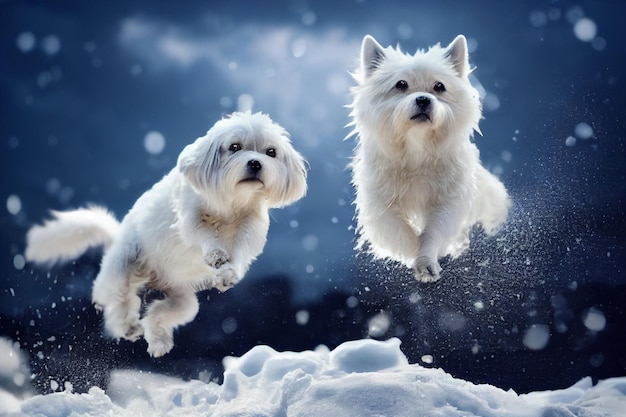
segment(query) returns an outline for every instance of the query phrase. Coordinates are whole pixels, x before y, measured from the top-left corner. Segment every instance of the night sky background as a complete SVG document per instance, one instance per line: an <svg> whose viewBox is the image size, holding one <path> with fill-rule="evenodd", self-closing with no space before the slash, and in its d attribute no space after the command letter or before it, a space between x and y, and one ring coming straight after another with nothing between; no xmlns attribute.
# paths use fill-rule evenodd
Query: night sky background
<svg viewBox="0 0 626 417"><path fill-rule="evenodd" d="M278 349L300 351L323 344L332 348L349 339L398 337L410 362L441 368L459 378L523 392L567 387L586 375L597 379L626 375L625 172L626 51L623 19L626 3L611 1L304 1L155 1L137 0L101 2L0 0L0 336L17 342L29 358L35 390L46 393L68 381L80 392L95 384L105 388L112 368L138 368L180 377L220 381L223 356L243 354L258 343ZM102 320L90 304L90 290L102 254L93 250L71 265L44 270L24 262L25 233L30 226L46 218L49 209L77 208L91 202L106 205L121 219L137 198L173 167L182 148L204 133L223 115L248 106L268 114L291 133L294 145L310 162L308 196L289 208L273 211L267 246L243 282L223 295L214 290L198 293L202 305L195 321L177 330L173 352L156 360L147 355L145 341L117 342L102 335ZM508 222L494 239L475 231L471 249L456 261L442 260L443 278L435 284L418 284L403 266L372 261L367 255L354 253L353 193L347 168L354 143L347 135L350 71L356 67L361 38L369 32L383 45L398 45L410 52L440 42L446 46L459 32L468 37L474 82L484 99L483 135L475 138L483 163L507 185L515 203Z"/></svg>

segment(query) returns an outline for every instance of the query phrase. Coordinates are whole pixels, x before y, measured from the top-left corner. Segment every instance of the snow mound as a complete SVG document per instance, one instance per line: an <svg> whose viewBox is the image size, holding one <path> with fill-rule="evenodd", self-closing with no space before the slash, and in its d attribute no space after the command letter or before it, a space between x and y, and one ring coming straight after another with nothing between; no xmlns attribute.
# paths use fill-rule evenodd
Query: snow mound
<svg viewBox="0 0 626 417"><path fill-rule="evenodd" d="M114 371L107 392L94 386L86 395L67 392L32 397L25 400L12 399L12 409L6 410L0 403L0 413L19 416L138 416L158 415L177 416L256 416L340 416L344 417L393 416L525 417L530 416L623 416L626 409L626 377L605 380L594 386L588 377L567 389L518 395L512 390L506 391L490 385L478 385L454 378L440 369L432 369L408 363L400 348L400 341L394 338L387 341L363 340L347 342L331 351L324 347L304 352L278 352L267 346L257 346L239 358L231 357L224 358L225 372L223 385L184 380L131 370ZM7 392L0 392L0 398L12 395Z"/></svg>

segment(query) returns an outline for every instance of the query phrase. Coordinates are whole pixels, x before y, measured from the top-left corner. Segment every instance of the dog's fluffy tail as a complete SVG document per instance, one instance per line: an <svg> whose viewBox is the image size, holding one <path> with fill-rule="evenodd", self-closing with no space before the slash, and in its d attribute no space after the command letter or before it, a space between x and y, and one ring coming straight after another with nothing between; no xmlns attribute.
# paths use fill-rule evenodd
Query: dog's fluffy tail
<svg viewBox="0 0 626 417"><path fill-rule="evenodd" d="M26 260L43 264L52 264L64 262L77 258L90 248L99 246L108 247L120 231L120 224L111 213L104 208L96 206L63 212L52 211L52 219L45 221L43 225L37 225L32 227L27 234Z"/></svg>

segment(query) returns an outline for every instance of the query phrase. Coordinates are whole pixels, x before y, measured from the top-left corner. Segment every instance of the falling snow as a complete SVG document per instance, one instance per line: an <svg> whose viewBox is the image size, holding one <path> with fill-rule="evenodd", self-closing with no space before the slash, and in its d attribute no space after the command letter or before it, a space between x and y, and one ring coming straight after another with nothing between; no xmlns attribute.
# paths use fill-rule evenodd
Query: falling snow
<svg viewBox="0 0 626 417"><path fill-rule="evenodd" d="M19 214L22 208L22 206L21 199L16 195L10 195L7 199L6 205L7 209L10 214L15 215Z"/></svg>
<svg viewBox="0 0 626 417"><path fill-rule="evenodd" d="M606 319L602 311L596 308L591 308L583 314L583 322L586 328L592 331L598 332L604 330L606 323Z"/></svg>
<svg viewBox="0 0 626 417"><path fill-rule="evenodd" d="M533 350L539 350L544 349L547 345L549 341L550 337L550 331L548 325L538 324L533 324L526 329L523 339L523 343L528 349Z"/></svg>
<svg viewBox="0 0 626 417"><path fill-rule="evenodd" d="M145 135L144 140L144 148L149 154L156 155L160 154L164 150L165 146L165 139L163 135L159 132L155 131L150 131Z"/></svg>
<svg viewBox="0 0 626 417"><path fill-rule="evenodd" d="M580 18L574 25L574 32L577 38L583 42L587 42L591 41L595 38L597 33L597 29L596 25L594 21L588 18Z"/></svg>
<svg viewBox="0 0 626 417"><path fill-rule="evenodd" d="M52 56L58 54L61 49L61 42L59 38L55 35L46 35L41 41L41 47L44 52L48 55Z"/></svg>
<svg viewBox="0 0 626 417"><path fill-rule="evenodd" d="M30 32L23 32L19 34L16 40L16 44L18 48L21 52L26 53L32 51L36 44L36 39L34 35Z"/></svg>
<svg viewBox="0 0 626 417"><path fill-rule="evenodd" d="M579 138L585 140L592 138L594 134L594 131L592 127L588 124L584 122L580 122L582 123L577 124L574 131L577 138Z"/></svg>

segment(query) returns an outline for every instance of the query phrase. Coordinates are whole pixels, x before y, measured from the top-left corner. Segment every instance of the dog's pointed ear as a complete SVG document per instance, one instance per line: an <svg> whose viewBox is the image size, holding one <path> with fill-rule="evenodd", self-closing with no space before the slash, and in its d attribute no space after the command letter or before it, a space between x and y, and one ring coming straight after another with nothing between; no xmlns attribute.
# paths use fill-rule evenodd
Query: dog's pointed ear
<svg viewBox="0 0 626 417"><path fill-rule="evenodd" d="M467 77L470 71L468 51L466 38L462 35L458 35L445 49L445 56L451 63L454 69L460 77L464 78Z"/></svg>
<svg viewBox="0 0 626 417"><path fill-rule="evenodd" d="M363 39L361 47L361 73L366 77L370 76L374 70L376 70L385 57L384 48L370 35L366 35Z"/></svg>

